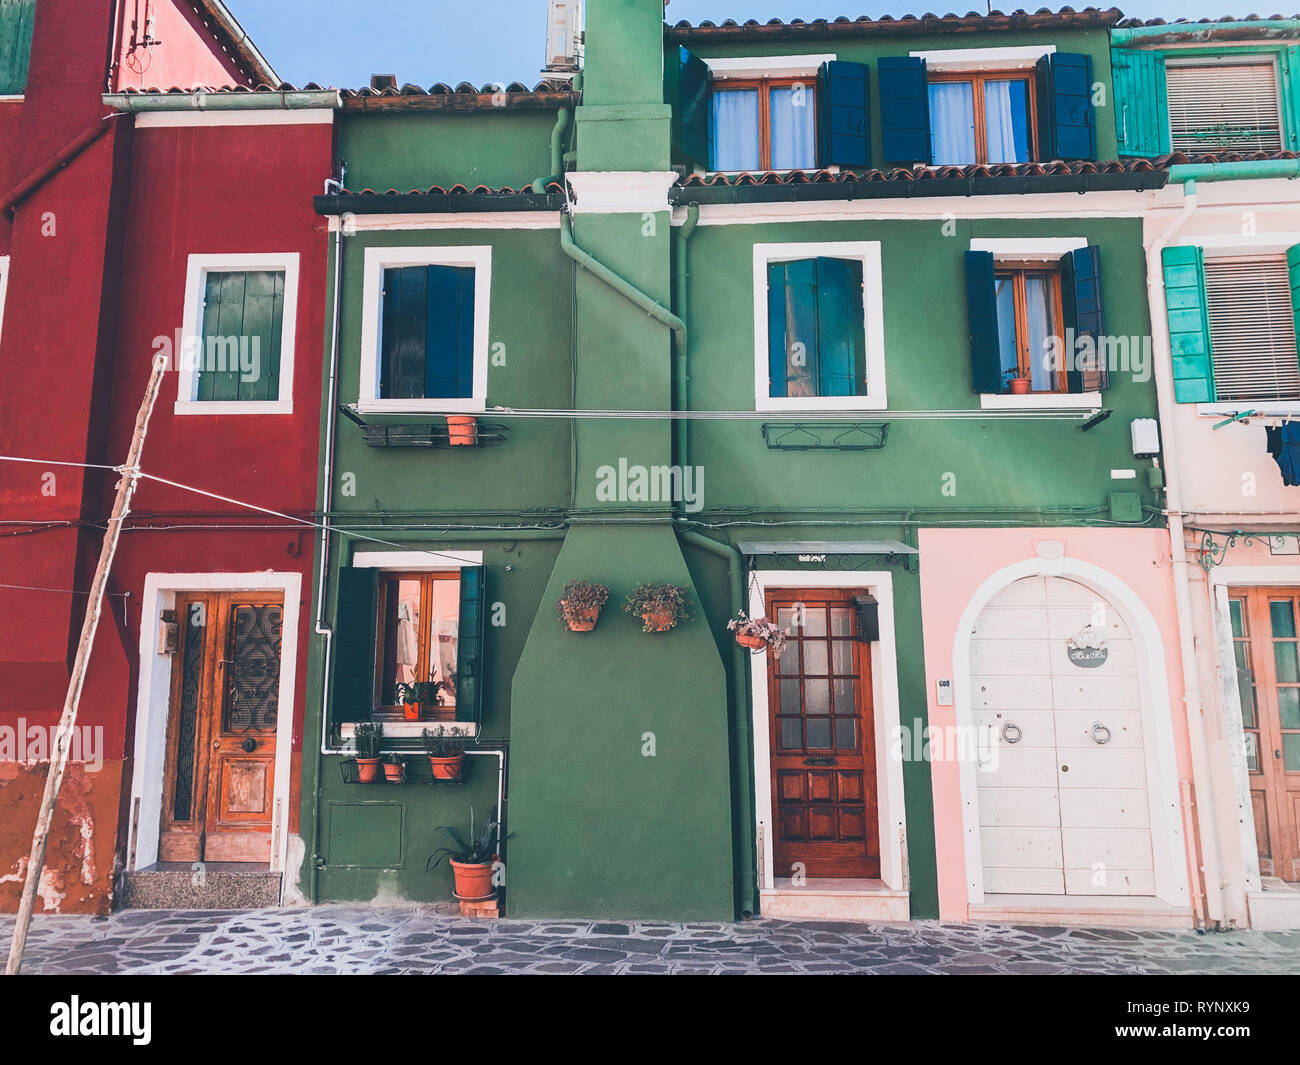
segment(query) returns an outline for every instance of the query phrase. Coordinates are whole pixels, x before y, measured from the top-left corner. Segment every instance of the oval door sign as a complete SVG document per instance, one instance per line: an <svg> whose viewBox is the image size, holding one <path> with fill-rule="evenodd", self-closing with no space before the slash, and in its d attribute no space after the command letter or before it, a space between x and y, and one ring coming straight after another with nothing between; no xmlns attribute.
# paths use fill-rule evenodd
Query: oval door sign
<svg viewBox="0 0 1300 1065"><path fill-rule="evenodd" d="M1081 668L1098 668L1108 660L1108 649L1106 640L1099 631L1091 626L1087 626L1067 642L1067 654L1071 663Z"/></svg>

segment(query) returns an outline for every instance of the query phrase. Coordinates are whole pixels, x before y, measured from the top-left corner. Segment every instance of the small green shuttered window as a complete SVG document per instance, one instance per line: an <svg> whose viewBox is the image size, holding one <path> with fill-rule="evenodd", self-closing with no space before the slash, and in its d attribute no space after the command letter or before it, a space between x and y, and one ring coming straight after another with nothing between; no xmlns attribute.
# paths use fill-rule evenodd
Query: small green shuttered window
<svg viewBox="0 0 1300 1065"><path fill-rule="evenodd" d="M283 333L285 275L284 271L209 271L205 279L202 324L203 349L196 375L195 400L203 402L231 402L274 401L279 399L281 349Z"/></svg>
<svg viewBox="0 0 1300 1065"><path fill-rule="evenodd" d="M36 0L0 0L0 95L19 95L25 92L28 76Z"/></svg>
<svg viewBox="0 0 1300 1065"><path fill-rule="evenodd" d="M383 282L380 399L465 399L473 396L475 269L471 267L428 265L384 269Z"/></svg>
<svg viewBox="0 0 1300 1065"><path fill-rule="evenodd" d="M768 264L769 396L775 398L867 396L863 291L863 262L854 259L818 258Z"/></svg>

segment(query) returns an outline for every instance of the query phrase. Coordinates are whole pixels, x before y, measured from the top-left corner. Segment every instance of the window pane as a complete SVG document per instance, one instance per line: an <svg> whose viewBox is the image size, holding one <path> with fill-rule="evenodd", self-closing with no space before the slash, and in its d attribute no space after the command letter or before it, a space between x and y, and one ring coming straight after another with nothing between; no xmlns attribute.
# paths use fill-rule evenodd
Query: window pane
<svg viewBox="0 0 1300 1065"><path fill-rule="evenodd" d="M1300 664L1297 660L1297 644L1286 642L1288 643L1274 643L1274 652L1278 682L1291 683L1300 681Z"/></svg>
<svg viewBox="0 0 1300 1065"><path fill-rule="evenodd" d="M806 675L825 676L828 672L828 650L826 642L820 641L808 641L803 643L803 670Z"/></svg>
<svg viewBox="0 0 1300 1065"><path fill-rule="evenodd" d="M1031 375L1031 391L1057 391L1057 376L1048 357L1048 340L1054 333L1054 322L1051 281L1047 275L1029 275L1026 279L1027 316L1029 332L1028 341Z"/></svg>
<svg viewBox="0 0 1300 1065"><path fill-rule="evenodd" d="M780 713L797 715L801 712L800 695L800 685L797 679L781 680L779 684L779 694L780 704L778 709Z"/></svg>
<svg viewBox="0 0 1300 1065"><path fill-rule="evenodd" d="M850 609L846 607L831 607L831 634L837 636L852 636L852 614Z"/></svg>
<svg viewBox="0 0 1300 1065"><path fill-rule="evenodd" d="M928 86L931 118L932 157L934 165L967 165L976 163L973 95L973 85L969 82L932 82Z"/></svg>
<svg viewBox="0 0 1300 1065"><path fill-rule="evenodd" d="M1289 771L1300 771L1300 733L1291 733L1283 735L1283 758L1285 769Z"/></svg>
<svg viewBox="0 0 1300 1065"><path fill-rule="evenodd" d="M383 632L384 658L380 702L384 705L397 705L395 689L397 684L409 684L425 678L419 676L421 613L421 582L417 579L391 579L385 585Z"/></svg>
<svg viewBox="0 0 1300 1065"><path fill-rule="evenodd" d="M770 102L772 167L777 170L792 169L811 169L816 165L815 152L816 127L814 93L808 86L771 89Z"/></svg>
<svg viewBox="0 0 1300 1065"><path fill-rule="evenodd" d="M856 749L857 743L856 718L835 718L835 744L838 749Z"/></svg>
<svg viewBox="0 0 1300 1065"><path fill-rule="evenodd" d="M781 718L780 743L782 749L802 749L801 723L799 718Z"/></svg>
<svg viewBox="0 0 1300 1065"><path fill-rule="evenodd" d="M827 633L827 611L825 607L817 606L807 606L804 613L804 626L802 636L824 637Z"/></svg>
<svg viewBox="0 0 1300 1065"><path fill-rule="evenodd" d="M834 712L838 715L851 715L856 714L856 707L854 699L854 679L842 678L833 680L834 688Z"/></svg>
<svg viewBox="0 0 1300 1065"><path fill-rule="evenodd" d="M1240 638L1244 636L1243 600L1233 599L1229 603L1232 633L1235 638Z"/></svg>
<svg viewBox="0 0 1300 1065"><path fill-rule="evenodd" d="M715 143L713 169L721 171L751 171L760 169L759 132L759 97L756 89L714 91L712 102L712 118Z"/></svg>
<svg viewBox="0 0 1300 1065"><path fill-rule="evenodd" d="M459 620L460 600L460 580L440 580L433 581L433 600L430 606L430 638L428 680L444 681L445 686L441 693L444 707L454 707L456 703L456 677L458 669Z"/></svg>
<svg viewBox="0 0 1300 1065"><path fill-rule="evenodd" d="M1009 390L1009 380L1019 375L1014 290L1014 281L1010 276L997 277L995 283L1000 361L1004 390Z"/></svg>
<svg viewBox="0 0 1300 1065"><path fill-rule="evenodd" d="M1258 735L1252 732L1248 732L1244 734L1245 744L1245 752L1248 772L1255 773L1259 772L1259 748Z"/></svg>
<svg viewBox="0 0 1300 1065"><path fill-rule="evenodd" d="M818 680L808 680L804 682L805 713L809 715L828 715L830 711L830 681L825 679Z"/></svg>
<svg viewBox="0 0 1300 1065"><path fill-rule="evenodd" d="M1278 697L1280 724L1283 729L1300 729L1300 688L1279 688Z"/></svg>
<svg viewBox="0 0 1300 1065"><path fill-rule="evenodd" d="M1028 82L1021 79L1005 81L989 81L984 84L988 158L989 164L1029 162Z"/></svg>
<svg viewBox="0 0 1300 1065"><path fill-rule="evenodd" d="M1249 669L1239 665L1237 674L1240 704L1242 711L1243 725L1248 728L1256 728L1256 701L1254 681L1253 675Z"/></svg>
<svg viewBox="0 0 1300 1065"><path fill-rule="evenodd" d="M809 718L805 721L807 737L806 748L811 749L826 749L831 747L831 717ZM1297 746L1297 754L1300 754L1300 746ZM1300 740L1298 735L1295 739Z"/></svg>
<svg viewBox="0 0 1300 1065"><path fill-rule="evenodd" d="M833 644L833 673L842 676L852 675L854 666L853 657L853 645L851 641L843 640L836 640Z"/></svg>
<svg viewBox="0 0 1300 1065"><path fill-rule="evenodd" d="M1273 637L1295 638L1296 633L1292 600L1288 599L1270 601L1270 615Z"/></svg>
<svg viewBox="0 0 1300 1065"><path fill-rule="evenodd" d="M799 643L794 640L789 640L783 646L778 660L777 673L783 675L796 675L799 671Z"/></svg>

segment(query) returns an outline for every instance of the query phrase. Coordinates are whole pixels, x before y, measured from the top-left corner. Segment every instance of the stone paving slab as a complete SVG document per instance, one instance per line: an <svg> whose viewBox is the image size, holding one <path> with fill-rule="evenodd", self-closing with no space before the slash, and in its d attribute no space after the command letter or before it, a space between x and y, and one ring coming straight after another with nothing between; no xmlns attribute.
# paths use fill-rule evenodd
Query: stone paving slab
<svg viewBox="0 0 1300 1065"><path fill-rule="evenodd" d="M1035 928L1001 925L948 925L934 922L888 925L763 920L728 925L622 921L474 921L446 916L426 907L335 906L306 909L235 911L128 911L108 917L37 916L29 936L24 972L47 974L252 974L503 973L507 974L700 973L781 974L819 973L912 974L1300 974L1300 932L1237 932L1199 935L1191 931ZM14 919L0 916L0 945L8 942Z"/></svg>

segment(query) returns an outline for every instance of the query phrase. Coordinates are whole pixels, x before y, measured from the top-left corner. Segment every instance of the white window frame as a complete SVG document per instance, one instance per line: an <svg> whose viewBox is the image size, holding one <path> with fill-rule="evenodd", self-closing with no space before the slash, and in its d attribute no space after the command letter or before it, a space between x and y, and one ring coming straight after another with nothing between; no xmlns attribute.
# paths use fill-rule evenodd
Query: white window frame
<svg viewBox="0 0 1300 1065"><path fill-rule="evenodd" d="M787 243L755 244L753 250L755 361L755 410L777 412L874 411L887 409L886 371L881 244L878 240L852 242ZM860 260L863 265L863 299L865 354L868 392L865 396L842 397L770 397L769 390L768 265L773 262L813 259L820 257Z"/></svg>
<svg viewBox="0 0 1300 1065"><path fill-rule="evenodd" d="M970 251L985 251L993 253L996 265L997 260L1038 261L1055 265L1066 253L1089 246L1087 237L1054 237L1050 238L977 238L970 241ZM1046 393L1019 395L996 393L980 393L981 410L1094 410L1102 407L1101 391L1083 393Z"/></svg>
<svg viewBox="0 0 1300 1065"><path fill-rule="evenodd" d="M10 262L11 260L9 256L0 256L0 339L2 339L3 333L3 328L5 301L10 270Z"/></svg>
<svg viewBox="0 0 1300 1065"><path fill-rule="evenodd" d="M910 57L924 59L927 69L942 73L975 72L989 72L1033 69L1040 58L1058 51L1054 44L1035 45L1000 48L951 49L941 50L913 51L909 53Z"/></svg>
<svg viewBox="0 0 1300 1065"><path fill-rule="evenodd" d="M188 257L181 348L173 354L178 368L178 394L174 409L175 415L272 415L293 413L294 353L297 327L300 254L296 252L279 253L192 254ZM199 376L190 364L190 356L203 357L203 309L208 275L213 272L280 271L285 275L283 302L278 398L274 400L240 401L200 401L196 399Z"/></svg>
<svg viewBox="0 0 1300 1065"><path fill-rule="evenodd" d="M490 345L490 312L492 269L492 246L431 246L427 247L373 247L365 249L360 374L357 410L362 413L483 413L486 409L488 364ZM383 275L386 269L410 266L437 266L472 267L475 271L473 358L473 385L471 398L387 399L379 398L382 328Z"/></svg>

